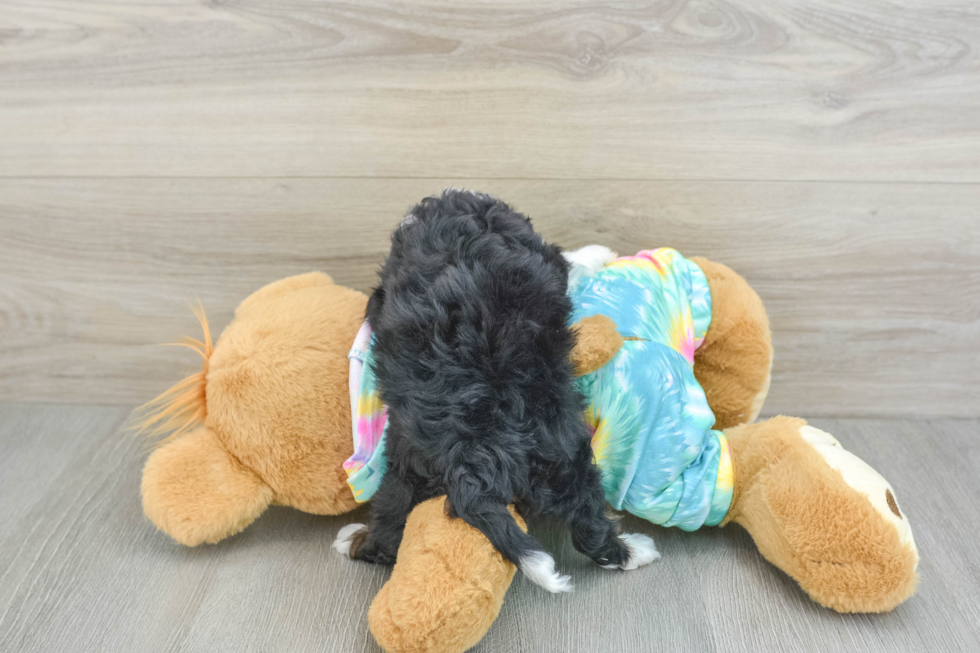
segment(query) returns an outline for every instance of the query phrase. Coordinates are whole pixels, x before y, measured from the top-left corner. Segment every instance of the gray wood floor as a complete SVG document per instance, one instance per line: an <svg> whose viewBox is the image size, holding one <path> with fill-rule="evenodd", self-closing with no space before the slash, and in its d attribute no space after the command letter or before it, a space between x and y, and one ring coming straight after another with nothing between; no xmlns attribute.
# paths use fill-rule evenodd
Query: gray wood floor
<svg viewBox="0 0 980 653"><path fill-rule="evenodd" d="M344 560L328 547L339 526L364 516L316 517L283 508L272 509L244 533L219 545L187 550L171 542L142 517L138 492L146 444L122 430L129 408L0 403L0 651L113 652L148 651L377 652L366 626L366 608L386 577L385 569ZM598 569L572 549L566 534L545 524L532 528L577 583L574 594L553 597L517 577L500 616L476 651L512 653L578 653L662 651L899 652L980 650L980 474L980 420L917 420L823 419L813 423L829 431L894 482L922 554L919 593L889 615L839 615L814 605L792 582L760 558L747 534L737 527L691 533L661 529L631 518L630 528L652 534L664 556L656 565L625 574Z"/></svg>

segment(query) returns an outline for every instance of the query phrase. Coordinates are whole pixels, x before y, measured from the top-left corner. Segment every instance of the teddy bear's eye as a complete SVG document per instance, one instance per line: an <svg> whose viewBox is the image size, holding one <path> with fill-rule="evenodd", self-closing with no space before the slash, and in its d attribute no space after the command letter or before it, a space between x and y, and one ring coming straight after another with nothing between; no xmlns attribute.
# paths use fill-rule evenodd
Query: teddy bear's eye
<svg viewBox="0 0 980 653"><path fill-rule="evenodd" d="M899 519L903 518L900 512L896 501L890 489L885 489L885 496L887 504L890 509Z"/></svg>

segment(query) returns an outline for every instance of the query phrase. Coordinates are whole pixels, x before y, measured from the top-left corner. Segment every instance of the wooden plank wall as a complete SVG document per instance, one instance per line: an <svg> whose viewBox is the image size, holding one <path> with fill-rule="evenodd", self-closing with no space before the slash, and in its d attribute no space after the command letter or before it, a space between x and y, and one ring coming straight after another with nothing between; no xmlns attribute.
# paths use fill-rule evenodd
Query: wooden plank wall
<svg viewBox="0 0 980 653"><path fill-rule="evenodd" d="M450 184L493 192L532 216L543 234L571 248L598 241L622 252L667 245L729 263L758 289L771 313L777 353L768 412L837 416L980 416L980 8L956 0L834 1L621 1L339 3L310 0L211 2L7 0L0 5L0 400L122 404L143 401L178 379L194 362L177 351L151 346L195 331L185 300L199 296L219 329L240 299L267 281L312 269L326 270L338 281L366 291L384 254L388 233L413 202Z"/></svg>

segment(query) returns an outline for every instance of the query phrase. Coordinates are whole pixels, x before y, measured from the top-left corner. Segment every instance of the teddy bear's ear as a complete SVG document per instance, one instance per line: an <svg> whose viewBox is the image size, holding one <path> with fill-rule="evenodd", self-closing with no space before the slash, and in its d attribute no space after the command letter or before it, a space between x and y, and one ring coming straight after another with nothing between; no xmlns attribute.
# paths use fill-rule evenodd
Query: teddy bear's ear
<svg viewBox="0 0 980 653"><path fill-rule="evenodd" d="M201 427L164 444L152 453L144 468L141 488L145 515L160 529L182 544L193 546L203 543L214 543L241 531L259 516L274 499L274 491L254 473L231 456L214 433L206 427Z"/></svg>

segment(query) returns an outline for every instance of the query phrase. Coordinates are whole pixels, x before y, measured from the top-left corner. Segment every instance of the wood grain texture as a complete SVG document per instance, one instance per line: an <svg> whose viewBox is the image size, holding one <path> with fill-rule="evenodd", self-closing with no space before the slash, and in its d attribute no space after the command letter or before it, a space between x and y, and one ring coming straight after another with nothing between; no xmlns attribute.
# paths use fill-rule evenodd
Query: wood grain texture
<svg viewBox="0 0 980 653"><path fill-rule="evenodd" d="M183 548L156 531L142 515L139 494L140 469L147 452L146 442L120 430L129 410L124 408L37 406L1 406L0 411L0 513L5 528L0 533L0 650L14 652L43 651L377 651L367 630L366 607L386 577L386 569L349 564L329 548L337 527L351 519L327 519L275 508L245 534L217 547Z"/></svg>
<svg viewBox="0 0 980 653"><path fill-rule="evenodd" d="M373 2L355 3L265 0L145 2L6 0L0 7L0 176L325 176L939 181L980 182L980 7L961 0L832 0L816 3L805 0L631 0L601 4L586 0Z"/></svg>
<svg viewBox="0 0 980 653"><path fill-rule="evenodd" d="M188 549L172 543L141 516L138 480L147 445L120 430L129 408L0 404L0 650L15 652L155 651L160 653L222 651L379 653L367 630L366 609L388 574L383 568L347 561L328 547L341 525L364 518L363 510L341 518L315 517L275 507L240 535L218 545ZM815 606L793 582L762 560L745 531L735 527L686 533L627 518L626 527L653 535L664 557L657 564L629 573L603 571L574 551L566 532L548 523L531 527L577 585L573 594L552 597L519 577L511 588L500 617L475 651L482 653L620 653L633 651L910 653L921 651L968 651L980 649L980 545L978 539L980 480L974 472L980 460L979 420L841 420L815 420L890 479L913 526L922 557L918 594L886 615L840 615Z"/></svg>
<svg viewBox="0 0 980 653"><path fill-rule="evenodd" d="M968 352L980 351L980 185L943 185L485 180L466 184L494 193L531 215L545 236L569 247L601 242L625 254L649 247L672 246L689 255L702 254L732 266L758 290L770 312L777 350L771 394L764 411L814 416L980 415L980 366ZM455 182L451 180L80 179L76 180L0 180L0 395L11 400L111 403L144 401L172 384L198 362L179 350L153 346L197 331L186 301L200 297L217 332L226 324L239 300L269 281L314 269L325 270L339 283L369 291L388 245L388 233L416 200Z"/></svg>

